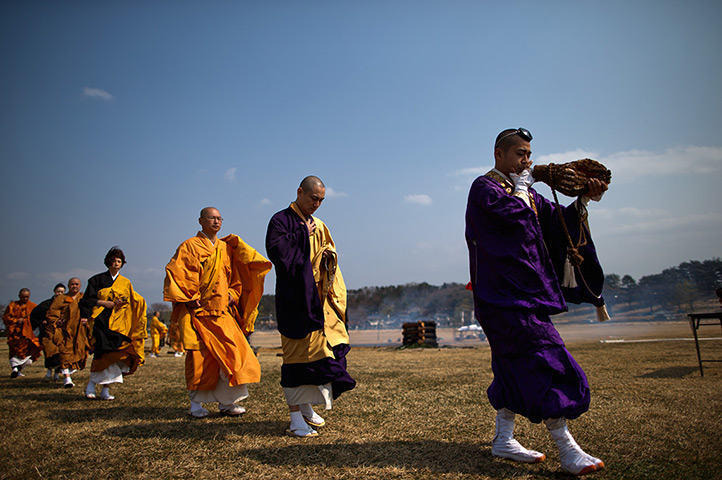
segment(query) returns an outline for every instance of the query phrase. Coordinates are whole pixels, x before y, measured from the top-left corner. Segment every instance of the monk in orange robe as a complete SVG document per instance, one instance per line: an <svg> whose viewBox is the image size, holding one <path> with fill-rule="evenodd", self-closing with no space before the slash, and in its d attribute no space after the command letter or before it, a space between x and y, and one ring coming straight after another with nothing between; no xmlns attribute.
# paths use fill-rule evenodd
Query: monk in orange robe
<svg viewBox="0 0 722 480"><path fill-rule="evenodd" d="M202 230L195 236L182 243L166 267L164 287L164 301L174 302L173 316L179 321L182 345L186 351L186 383L191 403L190 415L197 418L206 417L208 412L201 403L218 402L219 411L224 415L239 416L246 410L235 403L248 396L247 384L260 382L260 365L247 340L253 329L263 291L264 279L272 264L235 234L217 238L222 222L219 211L212 207L202 209L199 220Z"/></svg>
<svg viewBox="0 0 722 480"><path fill-rule="evenodd" d="M24 375L20 372L23 368L29 365L40 356L42 348L38 339L34 333L31 324L30 315L36 304L30 301L31 292L25 287L18 292L19 300L11 302L7 307L2 317L6 328L12 379Z"/></svg>
<svg viewBox="0 0 722 480"><path fill-rule="evenodd" d="M150 330L151 336L151 350L150 357L154 358L158 357L160 350L160 342L161 338L165 338L168 330L167 326L159 319L160 312L156 311L153 316L151 320Z"/></svg>
<svg viewBox="0 0 722 480"><path fill-rule="evenodd" d="M74 384L71 378L72 373L81 370L85 367L88 353L91 349L88 319L81 316L79 303L84 294L80 291L81 283L79 278L75 277L68 281L69 290L67 295L60 295L55 298L46 316L48 324L54 326L58 340L57 345L61 371L65 378L63 386L67 388L72 388Z"/></svg>

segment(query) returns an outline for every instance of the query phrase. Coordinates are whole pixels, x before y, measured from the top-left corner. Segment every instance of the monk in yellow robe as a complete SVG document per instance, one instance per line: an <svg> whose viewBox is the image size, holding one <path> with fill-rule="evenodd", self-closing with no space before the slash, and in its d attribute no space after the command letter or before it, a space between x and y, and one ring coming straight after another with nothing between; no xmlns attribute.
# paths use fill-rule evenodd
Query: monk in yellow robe
<svg viewBox="0 0 722 480"><path fill-rule="evenodd" d="M190 415L197 418L206 417L208 412L201 403L218 402L219 411L224 415L237 416L245 413L245 409L235 403L248 396L247 384L260 382L260 365L246 338L253 332L258 307L263 293L264 279L272 264L235 234L221 238L217 236L222 224L222 219L218 210L212 207L202 209L199 220L202 230L195 236L182 243L166 267L164 287L164 300L174 303L173 314L180 326L181 341L186 352L186 383L191 403Z"/></svg>
<svg viewBox="0 0 722 480"><path fill-rule="evenodd" d="M36 304L30 301L31 292L26 287L19 291L19 299L10 303L7 307L2 317L6 330L11 370L11 379L22 375L21 370L37 359L42 351L39 340L34 333L31 323L30 315Z"/></svg>
<svg viewBox="0 0 722 480"><path fill-rule="evenodd" d="M147 337L147 305L145 299L135 291L130 281L118 273L126 262L124 252L119 247L113 247L106 255L104 263L109 269L90 278L84 295L81 301L81 316L89 319L88 323L93 335L92 343L94 355L91 367L90 379L85 391L86 398L92 399L96 398L95 388L99 383L102 387L100 399L112 401L115 397L110 394L108 386L113 383L123 383L124 376L133 374L144 361L144 344Z"/></svg>
<svg viewBox="0 0 722 480"><path fill-rule="evenodd" d="M151 322L150 330L152 343L150 357L154 358L159 356L160 351L160 340L166 336L168 329L164 323L160 321L159 317L160 313L156 311L153 316Z"/></svg>
<svg viewBox="0 0 722 480"><path fill-rule="evenodd" d="M350 349L346 325L347 291L338 263L335 244L325 223L312 215L320 206L325 197L325 186L318 177L310 176L304 179L297 190L296 200L286 209L276 213L269 222L266 239L267 254L275 266L276 276L276 309L278 328L282 338L283 362L281 369L281 382L290 412L291 422L287 433L299 437L311 437L319 435L313 427L325 426L325 420L313 410L312 404L320 404L331 410L333 401L346 391L354 389L356 382L347 372L346 356Z"/></svg>
<svg viewBox="0 0 722 480"><path fill-rule="evenodd" d="M61 371L64 376L64 388L71 388L75 386L70 375L85 368L88 353L91 349L90 340L90 332L88 326L88 319L81 316L79 301L84 297L80 291L81 283L80 278L74 277L68 281L68 294L60 295L56 297L50 307L46 316L48 325L52 325L58 339L57 346Z"/></svg>
<svg viewBox="0 0 722 480"><path fill-rule="evenodd" d="M181 357L185 351L181 339L181 328L179 316L180 309L174 309L171 314L169 330L168 331L166 342L171 346L175 353L174 354L175 357Z"/></svg>

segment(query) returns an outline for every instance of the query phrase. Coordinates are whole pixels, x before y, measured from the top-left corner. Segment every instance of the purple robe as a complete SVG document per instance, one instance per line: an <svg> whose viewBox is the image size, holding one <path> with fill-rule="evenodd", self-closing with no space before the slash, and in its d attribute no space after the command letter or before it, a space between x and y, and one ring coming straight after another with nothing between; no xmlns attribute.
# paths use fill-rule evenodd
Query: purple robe
<svg viewBox="0 0 722 480"><path fill-rule="evenodd" d="M578 288L561 288L559 279L562 275L567 242L558 217L557 206L529 188L535 208L530 208L520 199L511 195L514 186L505 180L503 185L488 176L481 176L474 181L470 190L466 214L466 238L469 251L471 280L474 294L475 314L485 332L491 348L494 379L486 392L494 409L507 408L536 422L549 418L576 418L588 409L590 398L588 382L583 371L566 349L563 341L551 321L550 316L567 310L565 299L574 303L589 302L597 306L604 304L601 294L603 275L588 229L583 225L588 241L579 251L585 259L576 275ZM576 243L580 235L577 206L560 207L571 237Z"/></svg>
<svg viewBox="0 0 722 480"><path fill-rule="evenodd" d="M313 331L323 329L325 320L322 305L312 270L308 229L302 219L290 207L275 214L269 222L266 238L266 248L268 257L275 266L276 278L275 299L278 329L281 334L291 339L303 339ZM356 383L346 371L346 356L350 346L341 344L333 347L334 358L325 358L313 362L298 364L283 364L281 371L281 385L287 389L304 385L321 385L332 383L333 398L337 398L340 394L353 388Z"/></svg>

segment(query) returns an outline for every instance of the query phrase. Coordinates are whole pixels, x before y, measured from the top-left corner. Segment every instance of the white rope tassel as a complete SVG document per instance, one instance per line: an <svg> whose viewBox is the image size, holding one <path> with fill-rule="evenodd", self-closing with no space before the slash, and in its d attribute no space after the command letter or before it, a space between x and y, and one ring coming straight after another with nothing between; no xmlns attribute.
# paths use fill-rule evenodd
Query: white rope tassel
<svg viewBox="0 0 722 480"><path fill-rule="evenodd" d="M567 255L564 266L564 274L563 278L562 287L569 288L576 288L578 285L575 278L574 268L571 263L569 256Z"/></svg>
<svg viewBox="0 0 722 480"><path fill-rule="evenodd" d="M603 305L599 307L596 307L597 319L599 322L603 322L607 320L610 320L610 316L606 307L606 305Z"/></svg>

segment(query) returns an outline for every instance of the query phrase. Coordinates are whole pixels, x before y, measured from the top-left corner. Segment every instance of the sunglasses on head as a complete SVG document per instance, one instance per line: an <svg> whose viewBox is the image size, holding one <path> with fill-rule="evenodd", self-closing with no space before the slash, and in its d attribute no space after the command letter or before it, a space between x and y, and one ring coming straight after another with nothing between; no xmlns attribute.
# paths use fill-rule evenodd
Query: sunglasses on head
<svg viewBox="0 0 722 480"><path fill-rule="evenodd" d="M495 144L494 148L496 148L501 141L506 138L512 135L518 135L524 140L528 142L532 140L532 135L529 130L524 128L520 127L519 128L500 137Z"/></svg>

